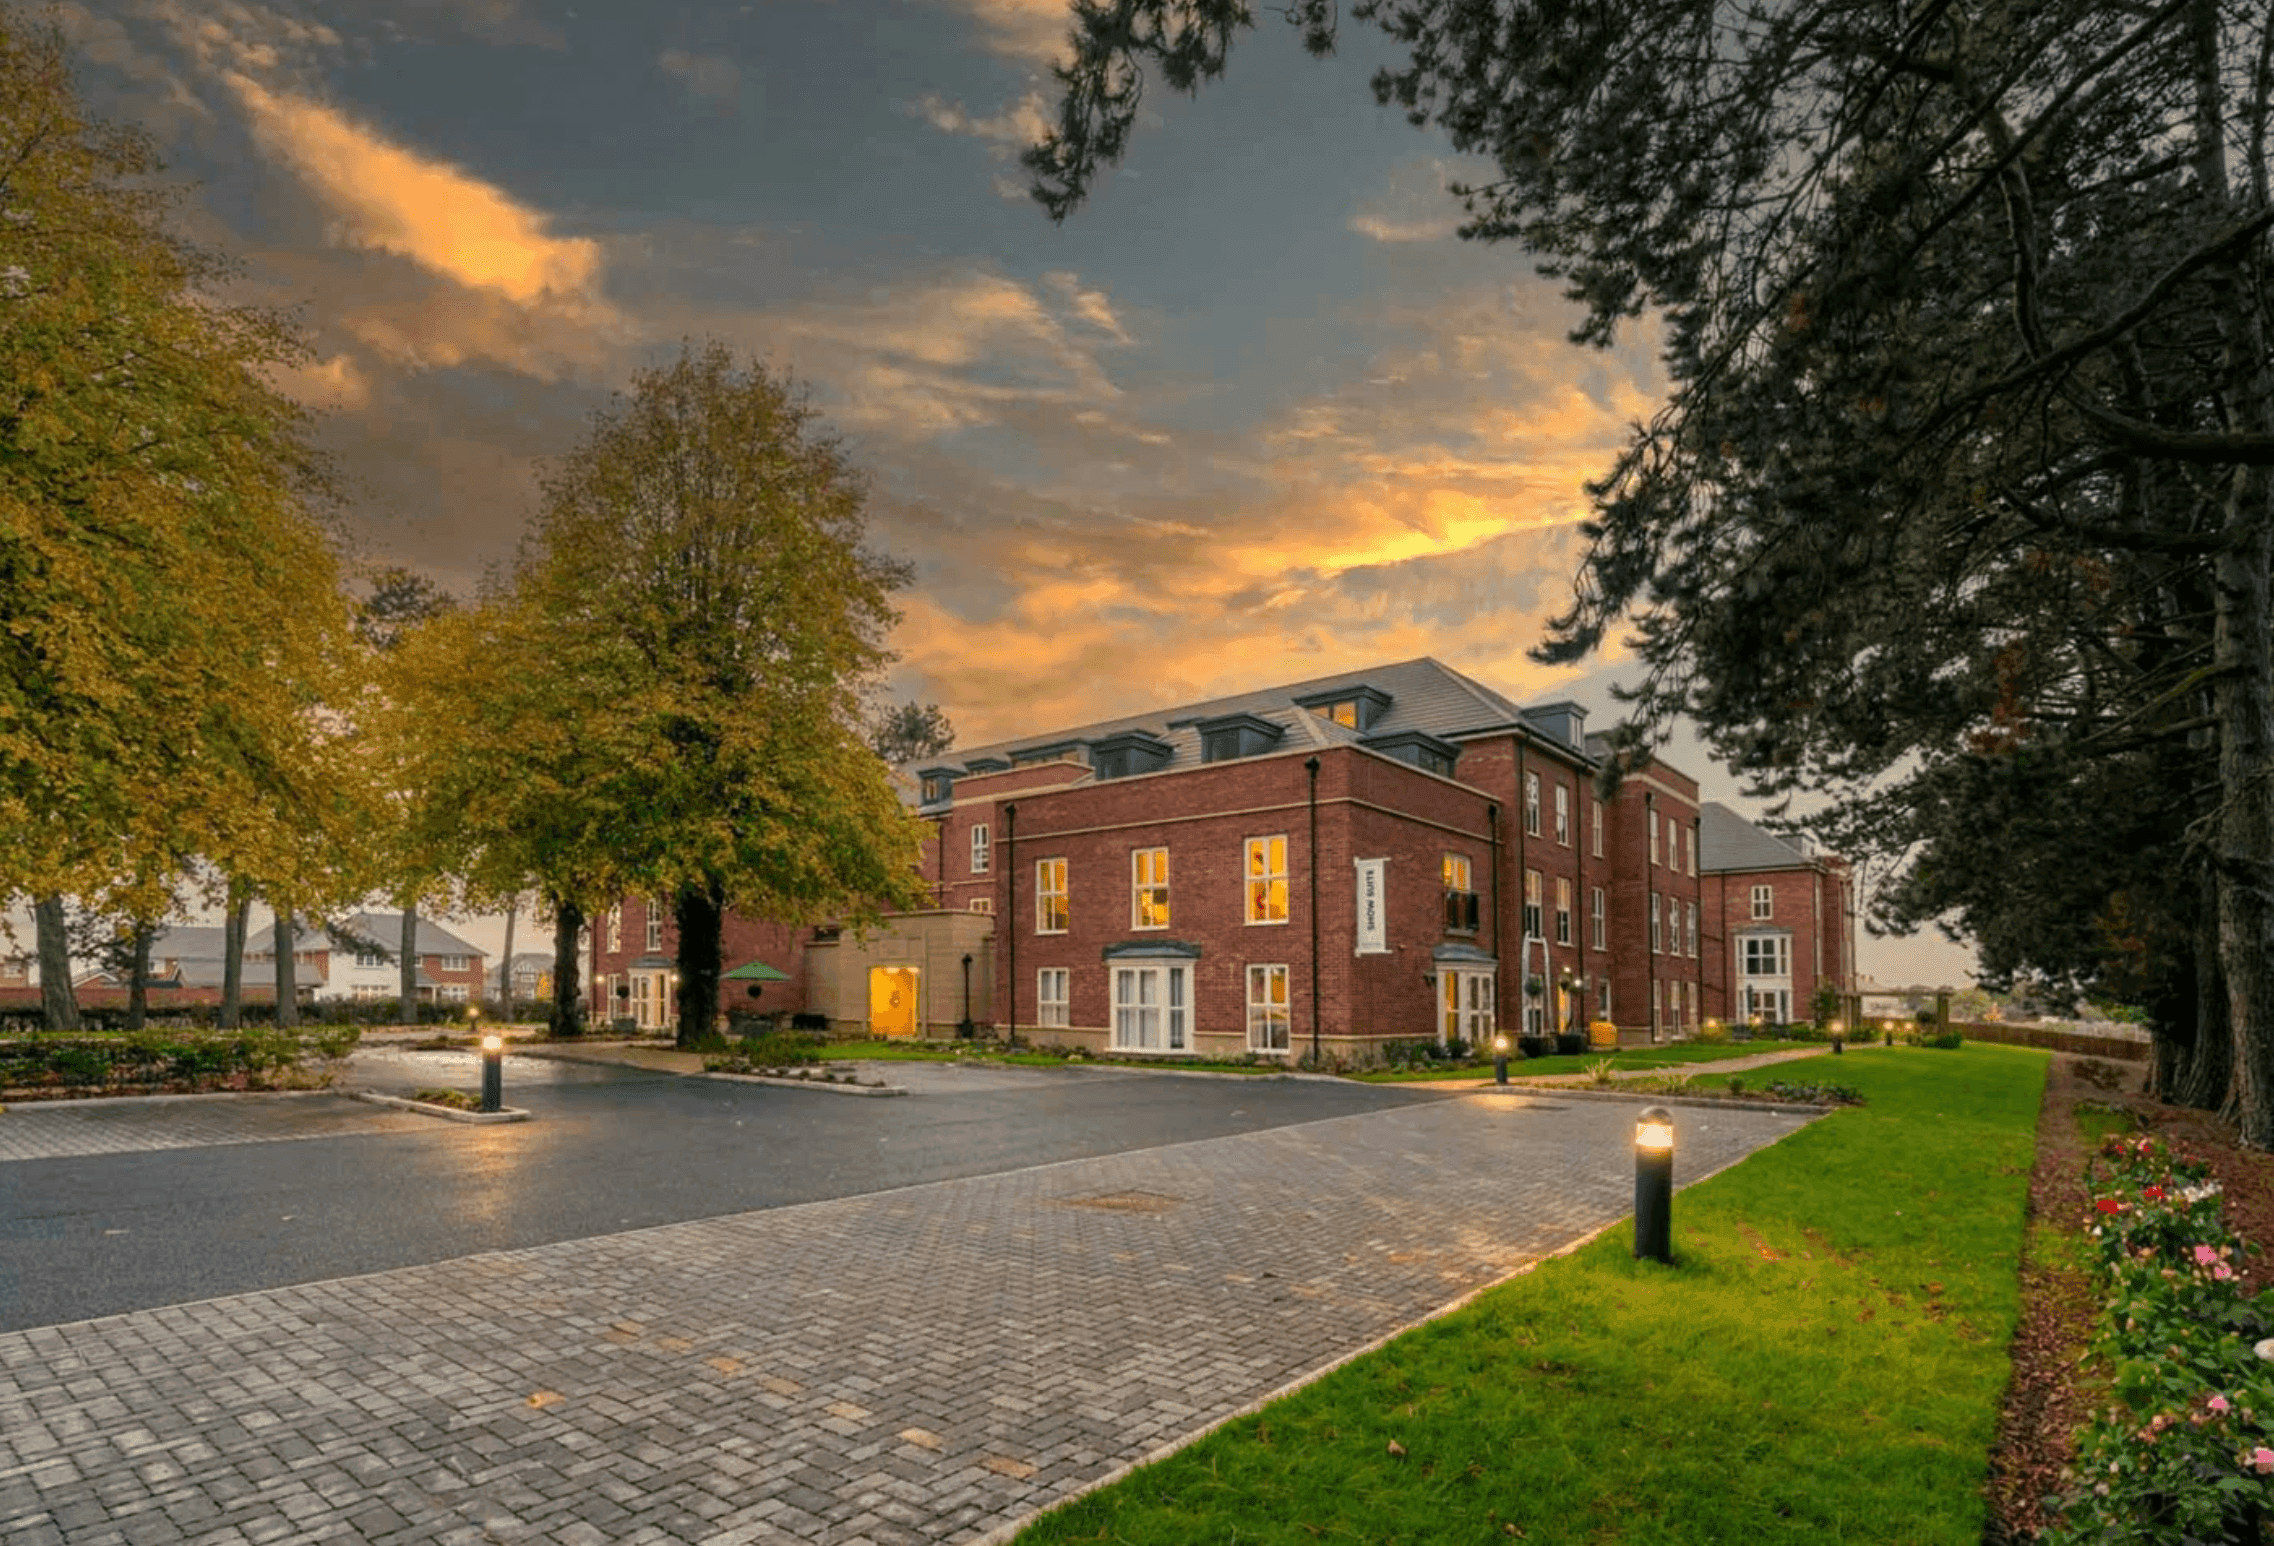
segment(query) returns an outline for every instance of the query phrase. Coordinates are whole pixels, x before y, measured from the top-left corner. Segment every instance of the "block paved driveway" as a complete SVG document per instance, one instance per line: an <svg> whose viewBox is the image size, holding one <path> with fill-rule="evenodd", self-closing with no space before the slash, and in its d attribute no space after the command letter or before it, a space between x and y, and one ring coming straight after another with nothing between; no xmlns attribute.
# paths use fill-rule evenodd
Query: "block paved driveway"
<svg viewBox="0 0 2274 1546"><path fill-rule="evenodd" d="M1426 1097L1250 1131L431 1262L0 1335L0 1538L16 1543L238 1541L915 1542L968 1540L1011 1522L1624 1213L1631 1199L1631 1107L1482 1094ZM1801 1124L1790 1114L1678 1111L1682 1180L1699 1178ZM819 1121L920 1120L926 1097L888 1102L773 1091ZM1193 1081L1065 1074L1143 1095ZM1275 1096L1333 1106L1337 1087L1278 1083ZM309 1145L266 1145L269 1162Z"/></svg>

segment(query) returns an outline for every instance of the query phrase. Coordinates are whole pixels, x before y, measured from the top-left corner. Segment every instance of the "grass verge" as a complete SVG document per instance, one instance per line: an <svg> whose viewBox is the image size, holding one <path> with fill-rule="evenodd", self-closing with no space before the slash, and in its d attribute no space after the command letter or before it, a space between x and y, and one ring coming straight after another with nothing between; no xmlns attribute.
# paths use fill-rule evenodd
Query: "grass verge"
<svg viewBox="0 0 2274 1546"><path fill-rule="evenodd" d="M1859 1048L1841 1072L1869 1096L1675 1199L1675 1266L1635 1262L1624 1226L1142 1471L1037 1521L1017 1541L1153 1546L1477 1542L1980 1542L1986 1515L1983 1487L2019 1305L2018 1262L2046 1054L1971 1044L1960 1052Z"/></svg>
<svg viewBox="0 0 2274 1546"><path fill-rule="evenodd" d="M1626 1048L1613 1052L1592 1052L1570 1056L1556 1055L1532 1059L1510 1058L1511 1079L1589 1072L1593 1064L1609 1056L1616 1071L1662 1069L1700 1063L1728 1061L1773 1051L1804 1051L1829 1053L1829 1047L1760 1042L1711 1045L1692 1043ZM1493 1074L1493 1061L1488 1057L1471 1063L1402 1070L1371 1071L1350 1076L1366 1082L1408 1082L1489 1077Z"/></svg>

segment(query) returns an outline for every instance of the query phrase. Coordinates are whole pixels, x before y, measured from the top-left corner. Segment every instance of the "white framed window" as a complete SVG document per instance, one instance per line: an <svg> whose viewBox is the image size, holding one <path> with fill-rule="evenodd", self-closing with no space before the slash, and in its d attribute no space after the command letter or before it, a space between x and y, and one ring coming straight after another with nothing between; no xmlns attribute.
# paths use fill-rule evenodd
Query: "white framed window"
<svg viewBox="0 0 2274 1546"><path fill-rule="evenodd" d="M1749 986L1744 990L1743 1001L1748 1017L1769 1023L1781 1024L1790 1022L1791 995L1788 989Z"/></svg>
<svg viewBox="0 0 2274 1546"><path fill-rule="evenodd" d="M438 958L438 969L448 971L464 971L470 969L471 959L468 955L443 955Z"/></svg>
<svg viewBox="0 0 2274 1546"><path fill-rule="evenodd" d="M1247 969L1247 1044L1250 1052L1283 1053L1289 1051L1291 1021L1289 991L1289 967L1282 964L1251 964Z"/></svg>
<svg viewBox="0 0 2274 1546"><path fill-rule="evenodd" d="M1069 1025L1069 968L1040 968L1037 973L1037 1022L1039 1026L1062 1027Z"/></svg>
<svg viewBox="0 0 2274 1546"><path fill-rule="evenodd" d="M1700 1025L1698 1002L1699 984L1693 980L1687 984L1688 1012L1689 1023L1694 1027Z"/></svg>
<svg viewBox="0 0 2274 1546"><path fill-rule="evenodd" d="M1749 977L1783 979L1790 977L1790 938L1783 934L1754 934L1744 936L1741 942L1741 965L1743 975Z"/></svg>
<svg viewBox="0 0 2274 1546"><path fill-rule="evenodd" d="M992 914L992 898L987 896L978 896L969 900L969 911L980 914Z"/></svg>
<svg viewBox="0 0 2274 1546"><path fill-rule="evenodd" d="M464 984L445 984L439 989L441 1000L445 1002L460 1003L466 1002L468 998L468 987Z"/></svg>
<svg viewBox="0 0 2274 1546"><path fill-rule="evenodd" d="M989 872L991 860L991 841L989 825L978 823L971 827L969 869L970 874L984 874Z"/></svg>
<svg viewBox="0 0 2274 1546"><path fill-rule="evenodd" d="M1773 887L1769 885L1755 885L1750 888L1751 918L1756 921L1773 919Z"/></svg>
<svg viewBox="0 0 2274 1546"><path fill-rule="evenodd" d="M1132 878L1132 928L1137 930L1166 929L1170 922L1169 887L1169 853L1166 847L1133 850L1131 854Z"/></svg>
<svg viewBox="0 0 2274 1546"><path fill-rule="evenodd" d="M389 964L389 959L384 951L373 949L359 949L355 952L354 963L357 968L378 968Z"/></svg>
<svg viewBox="0 0 2274 1546"><path fill-rule="evenodd" d="M1535 772L1527 772L1524 777L1523 803L1524 807L1524 831L1531 836L1541 836L1541 791L1539 775Z"/></svg>
<svg viewBox="0 0 2274 1546"><path fill-rule="evenodd" d="M388 988L382 984L355 984L351 993L354 1000L366 1002L379 1000L390 996Z"/></svg>
<svg viewBox="0 0 2274 1546"><path fill-rule="evenodd" d="M1646 808L1645 817L1648 839L1648 861L1653 866L1660 864L1660 837L1655 812Z"/></svg>
<svg viewBox="0 0 2274 1546"><path fill-rule="evenodd" d="M1561 946L1570 946L1573 942L1572 903L1573 899L1572 882L1568 877L1558 876L1556 880L1555 943Z"/></svg>
<svg viewBox="0 0 2274 1546"><path fill-rule="evenodd" d="M1612 1015L1612 984L1609 976L1606 974L1598 978L1598 1017L1608 1020Z"/></svg>
<svg viewBox="0 0 2274 1546"><path fill-rule="evenodd" d="M1594 857L1601 858L1604 853L1604 826L1602 802L1598 799L1591 799L1591 837L1592 853Z"/></svg>
<svg viewBox="0 0 2274 1546"><path fill-rule="evenodd" d="M661 897L653 897L647 900L645 919L645 950L651 954L662 950L663 904Z"/></svg>
<svg viewBox="0 0 2274 1546"><path fill-rule="evenodd" d="M611 905L607 916L606 949L612 953L620 952L622 948L622 904L619 902Z"/></svg>
<svg viewBox="0 0 2274 1546"><path fill-rule="evenodd" d="M1662 941L1660 899L1658 892L1649 893L1648 910L1650 949L1653 954L1662 953Z"/></svg>
<svg viewBox="0 0 2274 1546"><path fill-rule="evenodd" d="M1039 934L1066 933L1070 921L1067 860L1062 857L1037 860L1036 865L1036 915L1035 932Z"/></svg>
<svg viewBox="0 0 2274 1546"><path fill-rule="evenodd" d="M1598 951L1607 949L1607 916L1605 890L1595 886L1591 890L1591 946Z"/></svg>
<svg viewBox="0 0 2274 1546"><path fill-rule="evenodd" d="M1288 890L1287 841L1284 835L1249 838L1244 843L1245 917L1248 924L1288 922Z"/></svg>
<svg viewBox="0 0 2274 1546"><path fill-rule="evenodd" d="M1191 967L1182 960L1115 964L1112 971L1113 1047L1119 1051L1183 1051L1189 1043Z"/></svg>
<svg viewBox="0 0 2274 1546"><path fill-rule="evenodd" d="M1665 817L1666 829L1666 864L1669 869L1679 870L1680 864L1679 825L1674 816L1670 814Z"/></svg>
<svg viewBox="0 0 2274 1546"><path fill-rule="evenodd" d="M1650 1029L1654 1040L1659 1036L1663 1023L1663 1007L1665 983L1664 979L1654 979L1652 989L1650 1011Z"/></svg>
<svg viewBox="0 0 2274 1546"><path fill-rule="evenodd" d="M1694 900L1686 903L1688 948L1687 953L1693 960L1698 954L1698 905Z"/></svg>
<svg viewBox="0 0 2274 1546"><path fill-rule="evenodd" d="M1687 863L1686 868L1689 875L1694 877L1697 873L1696 846L1696 830L1694 825L1684 829L1684 846Z"/></svg>
<svg viewBox="0 0 2274 1546"><path fill-rule="evenodd" d="M1559 781L1554 788L1554 817L1555 839L1560 845L1569 846L1571 840L1570 825L1570 786Z"/></svg>
<svg viewBox="0 0 2274 1546"><path fill-rule="evenodd" d="M1522 921L1524 938L1528 939L1544 937L1542 906L1542 878L1539 871L1528 869L1524 872Z"/></svg>

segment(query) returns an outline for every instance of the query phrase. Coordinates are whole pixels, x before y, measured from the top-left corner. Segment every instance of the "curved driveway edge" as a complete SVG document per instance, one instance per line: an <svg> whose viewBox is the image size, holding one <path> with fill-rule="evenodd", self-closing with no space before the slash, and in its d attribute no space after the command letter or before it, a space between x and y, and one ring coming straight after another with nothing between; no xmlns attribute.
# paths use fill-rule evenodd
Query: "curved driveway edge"
<svg viewBox="0 0 2274 1546"><path fill-rule="evenodd" d="M1615 1106L1485 1094L1030 1169L661 1227L0 1336L0 1536L22 1543L353 1539L388 1546L437 1541L908 1543L969 1540L1015 1522L1620 1218L1632 1191L1628 1120ZM1679 1112L1683 1180L1700 1179L1804 1123L1786 1114Z"/></svg>

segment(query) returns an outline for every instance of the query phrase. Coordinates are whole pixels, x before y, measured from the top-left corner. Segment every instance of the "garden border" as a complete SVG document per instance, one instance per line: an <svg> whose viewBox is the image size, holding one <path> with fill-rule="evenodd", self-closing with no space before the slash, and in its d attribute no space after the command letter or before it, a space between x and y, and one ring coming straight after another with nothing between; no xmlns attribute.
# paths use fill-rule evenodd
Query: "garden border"
<svg viewBox="0 0 2274 1546"><path fill-rule="evenodd" d="M467 1111L366 1090L343 1091L349 1098L368 1103L429 1115L456 1122L480 1125L531 1121L533 1113L521 1108L502 1108L496 1112Z"/></svg>

